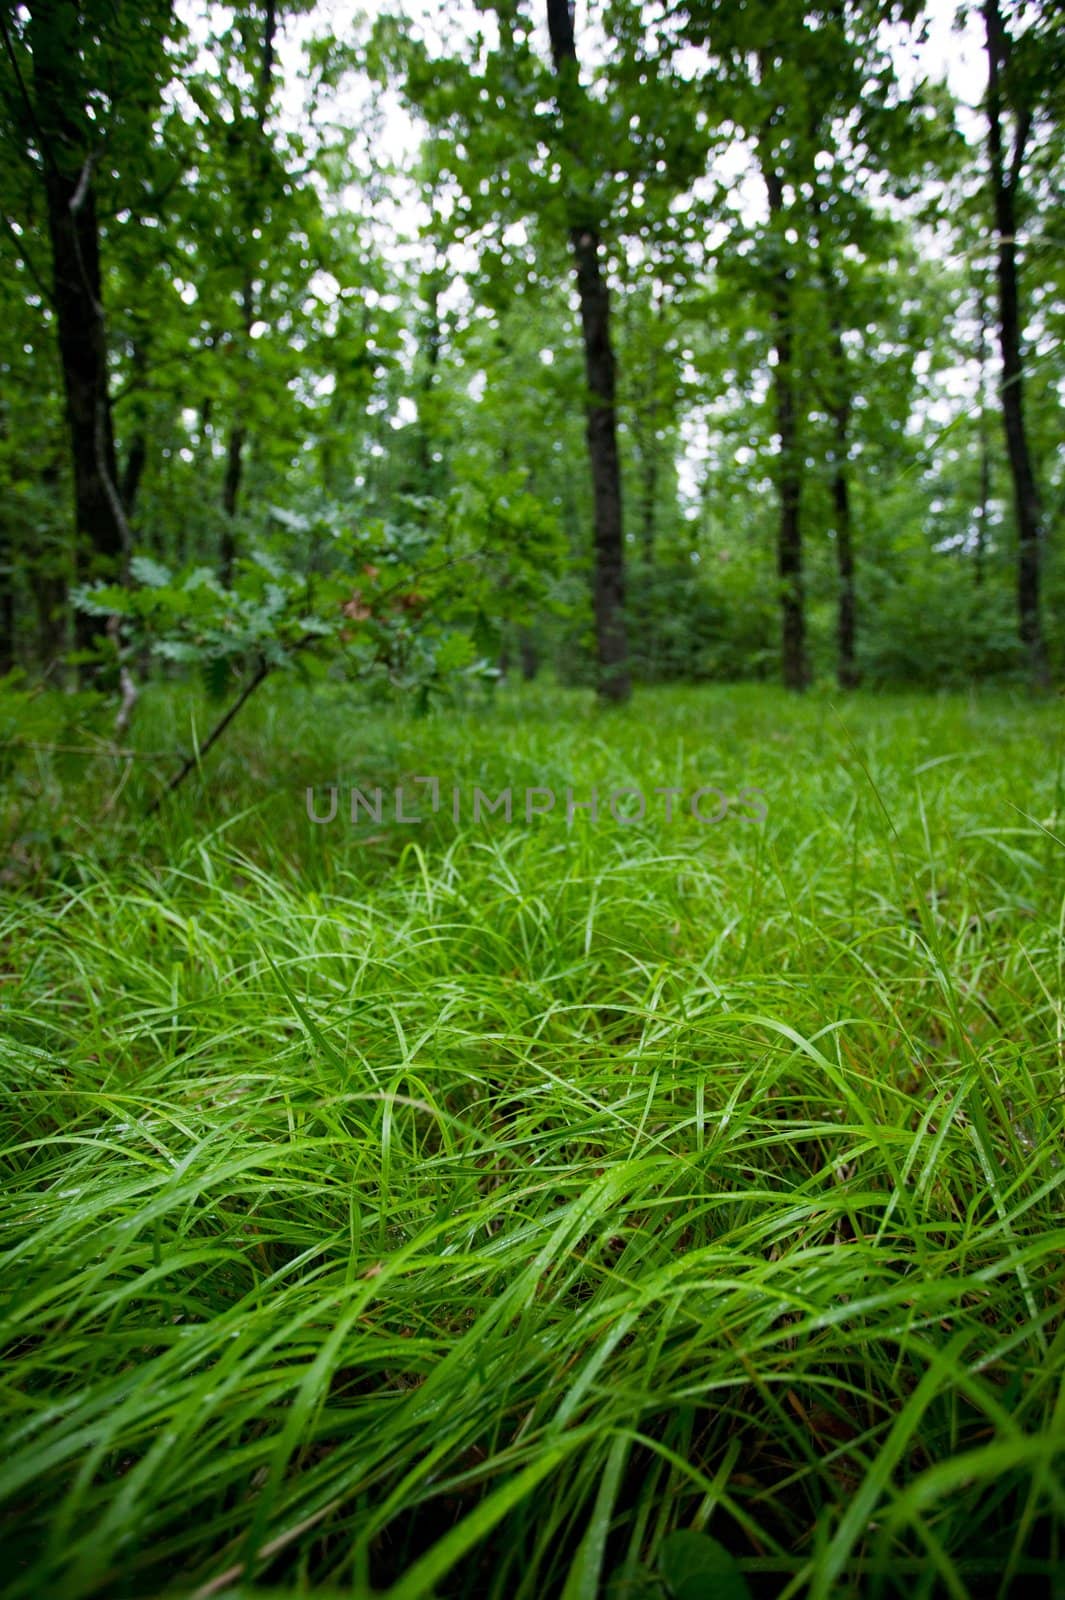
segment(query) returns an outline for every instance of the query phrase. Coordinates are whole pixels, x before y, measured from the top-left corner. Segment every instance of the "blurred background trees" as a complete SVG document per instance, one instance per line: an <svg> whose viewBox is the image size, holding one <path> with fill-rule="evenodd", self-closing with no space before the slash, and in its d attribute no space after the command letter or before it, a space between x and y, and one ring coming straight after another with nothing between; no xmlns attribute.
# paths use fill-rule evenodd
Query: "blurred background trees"
<svg viewBox="0 0 1065 1600"><path fill-rule="evenodd" d="M963 105L917 49L930 16L918 3L736 6L701 0L670 9L615 0L575 12L546 0L487 0L462 12L411 3L338 29L328 8L282 0L226 5L35 4L3 7L0 100L4 137L0 297L0 669L69 682L106 655L107 609L74 604L90 584L137 587L158 562L177 583L202 570L225 596L266 558L301 580L321 574L334 609L383 547L400 550L411 593L426 562L454 570L407 613L413 632L444 623L469 641L456 657L527 676L544 669L622 699L632 682L742 677L880 685L1013 677L1041 687L1063 671L1061 521L1063 502L1063 31L1055 7L990 0L961 19L983 53L978 104Z"/></svg>

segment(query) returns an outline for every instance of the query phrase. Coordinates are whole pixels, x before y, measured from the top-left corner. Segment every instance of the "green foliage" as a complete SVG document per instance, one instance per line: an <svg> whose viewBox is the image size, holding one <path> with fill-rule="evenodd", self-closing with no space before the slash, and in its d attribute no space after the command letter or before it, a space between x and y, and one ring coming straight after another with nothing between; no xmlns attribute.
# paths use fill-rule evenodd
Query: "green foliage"
<svg viewBox="0 0 1065 1600"><path fill-rule="evenodd" d="M388 693L412 694L423 711L434 696L448 694L455 680L493 679L501 626L526 616L543 591L546 564L558 550L554 519L523 487L523 472L469 480L444 500L409 499L404 521L368 521L356 539L342 510L334 507L309 515L273 507L274 549L257 548L239 562L234 585L226 588L208 568L196 567L177 573L152 557L134 557L128 585L98 583L75 591L78 608L113 625L97 640L103 661L134 662L148 654L162 664L196 670L212 698L224 697L237 677L252 672L336 670ZM288 564L294 545L315 553L312 566Z"/></svg>
<svg viewBox="0 0 1065 1600"><path fill-rule="evenodd" d="M766 583L765 562L721 551L697 564L690 559L661 560L650 566L634 566L631 577L628 613L632 623L634 657L640 678L648 682L691 681L772 676L777 662L777 611L772 586Z"/></svg>
<svg viewBox="0 0 1065 1600"><path fill-rule="evenodd" d="M884 570L867 574L863 586L864 609L860 654L863 672L870 685L922 684L927 687L959 688L980 678L1023 679L1025 665L1017 638L1012 594L999 584L976 589L966 575L959 581L958 561L942 555L906 579Z"/></svg>
<svg viewBox="0 0 1065 1600"><path fill-rule="evenodd" d="M103 730L107 711L107 696L95 690L58 694L28 679L20 668L0 679L0 779L8 778L16 766L20 753L39 747L45 751L54 746L75 745L86 736L98 737Z"/></svg>
<svg viewBox="0 0 1065 1600"><path fill-rule="evenodd" d="M750 1600L751 1592L735 1560L718 1541L704 1534L679 1529L664 1540L658 1554L658 1569L671 1600L708 1600L712 1594L714 1600Z"/></svg>

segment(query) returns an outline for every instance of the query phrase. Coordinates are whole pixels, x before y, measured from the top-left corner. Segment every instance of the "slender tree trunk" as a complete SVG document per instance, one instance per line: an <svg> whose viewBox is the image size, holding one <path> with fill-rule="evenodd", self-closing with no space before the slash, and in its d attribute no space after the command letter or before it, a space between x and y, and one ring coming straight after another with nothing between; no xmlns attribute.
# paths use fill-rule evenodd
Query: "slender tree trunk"
<svg viewBox="0 0 1065 1600"><path fill-rule="evenodd" d="M219 568L221 581L225 587L231 587L237 551L235 518L237 514L243 470L243 454L247 430L239 423L232 426L227 447L226 469L223 484L223 509L227 519L221 531Z"/></svg>
<svg viewBox="0 0 1065 1600"><path fill-rule="evenodd" d="M246 199L246 247L250 249L254 230L263 204L261 186L265 183L268 167L265 157L265 128L272 90L277 20L276 0L265 0L263 7L262 45L256 95L257 183ZM242 395L228 440L226 470L223 485L223 509L227 519L221 534L219 568L221 581L228 588L232 583L237 552L236 520L243 477L243 458L248 436ZM242 319L245 351L249 347L256 316L255 291L252 272L248 270L241 288Z"/></svg>
<svg viewBox="0 0 1065 1600"><path fill-rule="evenodd" d="M237 402L237 415L230 429L226 452L226 468L223 481L222 503L226 520L221 530L219 556L219 574L222 584L228 588L232 584L237 553L237 530L236 521L243 477L244 451L247 439L247 429L243 420L244 400L242 393ZM244 347L246 351L251 341L251 331L255 318L253 286L249 277L243 285L241 293L243 320Z"/></svg>
<svg viewBox="0 0 1065 1600"><path fill-rule="evenodd" d="M832 496L835 519L838 590L837 639L837 681L842 690L857 688L860 677L857 663L855 565L848 465L851 410L851 400L844 344L834 310L830 315L830 333L834 383L830 406L833 424ZM836 292L826 262L823 275L825 288L830 296Z"/></svg>
<svg viewBox="0 0 1065 1600"><path fill-rule="evenodd" d="M824 208L815 192L812 206L816 222L820 280L828 317L831 378L827 406L833 425L832 464L832 499L834 511L837 575L837 682L842 690L855 689L860 679L856 649L856 624L855 562L848 467L852 388L841 328L846 287L833 270L831 248L821 223Z"/></svg>
<svg viewBox="0 0 1065 1600"><path fill-rule="evenodd" d="M1018 544L1017 588L1019 631L1033 687L1044 688L1050 683L1040 606L1042 530L1039 498L1028 442L1022 384L1023 365L1016 240L1016 199L1031 117L1024 109L1017 114L1012 153L1007 167L1002 125L1003 99L1000 75L1008 60L1009 43L997 0L984 0L988 70L987 108L989 161L996 235L1000 343L1002 359L1002 414L1012 481Z"/></svg>
<svg viewBox="0 0 1065 1600"><path fill-rule="evenodd" d="M133 344L132 361L132 378L133 422L129 446L121 476L120 497L126 521L132 519L141 482L147 461L147 430L143 404L143 393L147 385L149 353L144 339L136 339Z"/></svg>
<svg viewBox="0 0 1065 1600"><path fill-rule="evenodd" d="M60 661L69 647L67 591L67 584L62 578L53 574L34 577L33 586L37 617L37 652L42 668L56 671L60 682L66 675Z"/></svg>
<svg viewBox="0 0 1065 1600"><path fill-rule="evenodd" d="M120 492L125 515L129 520L133 515L139 490L147 460L147 439L143 430L139 429L132 437L123 472Z"/></svg>
<svg viewBox="0 0 1065 1600"><path fill-rule="evenodd" d="M653 561L657 527L657 503L660 457L658 435L658 426L660 417L659 382L660 351L658 342L659 324L663 317L663 302L655 293L651 355L648 377L648 396L645 414L642 418L642 437L640 445L641 485L641 540L644 559L649 567Z"/></svg>
<svg viewBox="0 0 1065 1600"><path fill-rule="evenodd" d="M519 650L523 680L530 683L536 678L539 666L539 658L534 638L530 629L523 627L519 630Z"/></svg>
<svg viewBox="0 0 1065 1600"><path fill-rule="evenodd" d="M849 487L847 471L848 425L848 409L841 404L834 416L835 438L832 493L835 516L838 579L837 678L841 690L855 689L859 681L856 653L856 620L855 569Z"/></svg>
<svg viewBox="0 0 1065 1600"><path fill-rule="evenodd" d="M15 553L11 522L6 517L0 516L0 677L11 671L15 663ZM0 413L0 443L6 444L9 436L5 418Z"/></svg>
<svg viewBox="0 0 1065 1600"><path fill-rule="evenodd" d="M976 588L981 588L984 582L987 547L987 531L990 497L990 442L988 434L987 403L987 307L984 282L981 278L977 286L977 295L979 326L977 355L979 366L979 414L978 435L979 457L979 481L974 558L974 582Z"/></svg>
<svg viewBox="0 0 1065 1600"><path fill-rule="evenodd" d="M39 129L53 278L53 295L72 461L76 528L76 571L79 579L118 576L128 549L128 532L119 497L107 367L107 341L102 301L99 241L93 173L97 153L87 147L79 69L77 9L36 1L30 9L29 38L34 68L35 113ZM78 613L74 632L78 648L88 648L99 625L94 619Z"/></svg>
<svg viewBox="0 0 1065 1600"><path fill-rule="evenodd" d="M443 269L439 267L427 275L425 283L425 313L422 325L422 348L423 364L418 402L418 460L421 482L417 492L431 495L436 493L441 479L440 463L433 461L434 421L432 413L434 392L436 388L443 334L439 305L441 293L445 285Z"/></svg>
<svg viewBox="0 0 1065 1600"><path fill-rule="evenodd" d="M657 441L652 439L649 447L645 450L641 464L641 537L644 559L649 567L653 561L656 533L656 517L658 472Z"/></svg>
<svg viewBox="0 0 1065 1600"><path fill-rule="evenodd" d="M794 340L792 288L786 267L775 273L772 290L772 314L777 362L773 372L776 426L779 444L777 569L780 586L782 630L782 670L785 686L800 692L808 684L801 519L801 461L799 453L799 422L794 369ZM781 218L783 211L783 185L779 173L763 158L763 172L768 194L771 223Z"/></svg>
<svg viewBox="0 0 1065 1600"><path fill-rule="evenodd" d="M611 337L609 288L602 268L600 230L591 220L576 220L570 230L582 325L587 390L586 433L593 487L595 544L594 601L598 665L598 693L602 699L620 703L628 698L631 690L624 609L624 546L621 481L616 422L616 373ZM568 0L547 0L547 16L564 133L573 136L580 95L573 19Z"/></svg>

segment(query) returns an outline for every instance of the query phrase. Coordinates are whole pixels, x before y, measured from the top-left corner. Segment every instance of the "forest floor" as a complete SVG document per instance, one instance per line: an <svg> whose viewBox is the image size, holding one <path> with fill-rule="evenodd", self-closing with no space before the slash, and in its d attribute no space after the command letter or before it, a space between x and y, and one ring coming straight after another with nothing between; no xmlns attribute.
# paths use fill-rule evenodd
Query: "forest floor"
<svg viewBox="0 0 1065 1600"><path fill-rule="evenodd" d="M581 692L503 691L494 705L409 719L325 688L266 690L205 767L147 823L151 766L42 755L7 798L12 867L3 890L3 1120L0 1543L7 1600L265 1592L358 1596L625 1597L1059 1594L1065 1551L1065 922L1065 744L1062 706L1000 696L789 698L767 688L643 691L628 710L601 715ZM188 740L188 702L158 690L137 708L135 742L154 751ZM688 1581L667 1534L704 1530L737 1558L744 1579L690 1576L715 1547L688 1545ZM695 791L761 789L715 825L690 814ZM384 789L383 821L346 819L350 785ZM473 787L513 793L516 814L471 817ZM645 819L617 822L607 794L642 790ZM526 789L556 792L555 810L525 822ZM342 790L334 822L308 821L306 786L324 815L332 783ZM565 791L600 805L565 818Z"/></svg>

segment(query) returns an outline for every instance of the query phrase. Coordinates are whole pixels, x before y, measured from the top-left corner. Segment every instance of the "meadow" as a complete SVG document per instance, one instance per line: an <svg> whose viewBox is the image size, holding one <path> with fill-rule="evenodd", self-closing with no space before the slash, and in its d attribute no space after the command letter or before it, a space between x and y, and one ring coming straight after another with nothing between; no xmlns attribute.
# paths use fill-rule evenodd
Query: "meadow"
<svg viewBox="0 0 1065 1600"><path fill-rule="evenodd" d="M266 689L196 775L146 822L163 765L39 752L6 781L3 901L0 1539L6 1600L253 1595L594 1598L1065 1595L1065 988L1065 725L1062 704L1000 693L799 698L762 686L644 691L609 713L582 692L531 688L413 718L326 686ZM672 817L452 817L446 806L417 825L308 821L306 786L397 785L429 773L469 789L761 789L766 819ZM206 708L158 687L138 706L133 746L165 751L205 728ZM681 1568L677 1531L707 1534L735 1560L716 1578Z"/></svg>

